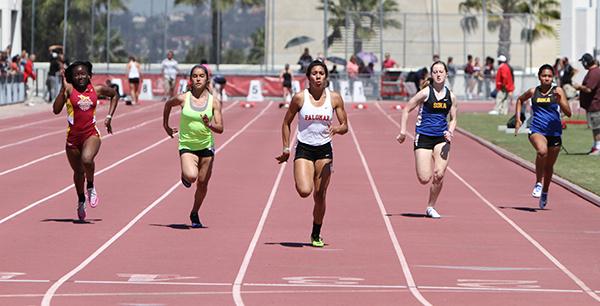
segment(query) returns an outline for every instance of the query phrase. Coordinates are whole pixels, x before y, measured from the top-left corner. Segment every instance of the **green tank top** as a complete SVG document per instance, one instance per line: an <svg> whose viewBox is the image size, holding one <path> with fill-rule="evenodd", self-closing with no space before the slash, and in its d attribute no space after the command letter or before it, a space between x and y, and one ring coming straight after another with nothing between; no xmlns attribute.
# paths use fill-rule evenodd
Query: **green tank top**
<svg viewBox="0 0 600 306"><path fill-rule="evenodd" d="M214 140L212 132L203 122L202 116L206 115L211 121L213 116L213 98L211 94L208 95L208 101L204 107L200 108L193 106L191 100L192 93L188 91L185 95L184 103L180 118L179 137L179 150L184 149L195 151L206 149L214 149Z"/></svg>

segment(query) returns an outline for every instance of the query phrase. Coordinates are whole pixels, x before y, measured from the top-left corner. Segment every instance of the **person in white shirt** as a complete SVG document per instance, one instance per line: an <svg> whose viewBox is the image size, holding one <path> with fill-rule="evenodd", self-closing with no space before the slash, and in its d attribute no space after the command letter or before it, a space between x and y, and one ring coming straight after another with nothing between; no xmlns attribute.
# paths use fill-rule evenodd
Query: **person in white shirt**
<svg viewBox="0 0 600 306"><path fill-rule="evenodd" d="M178 62L173 59L174 52L170 50L167 54L167 58L162 61L161 66L161 70L164 77L164 90L166 98L170 98L174 97L175 83L178 72Z"/></svg>
<svg viewBox="0 0 600 306"><path fill-rule="evenodd" d="M129 87L131 94L133 104L138 104L138 101L140 88L139 86L141 78L141 66L134 56L129 56L129 61L127 65L127 70L126 72L128 76Z"/></svg>
<svg viewBox="0 0 600 306"><path fill-rule="evenodd" d="M314 204L313 213L313 227L311 235L311 244L315 247L323 247L324 243L320 233L326 207L326 194L332 170L333 155L331 141L335 134L344 135L348 130L347 118L342 97L336 92L328 91L328 68L323 62L315 60L308 67L306 73L309 83L309 88L294 95L283 121L282 130L283 152L276 158L279 163L286 162L290 155L290 124L298 113L298 128L297 141L294 160L294 176L297 193L303 198L313 195ZM333 125L333 117L334 111L340 125Z"/></svg>

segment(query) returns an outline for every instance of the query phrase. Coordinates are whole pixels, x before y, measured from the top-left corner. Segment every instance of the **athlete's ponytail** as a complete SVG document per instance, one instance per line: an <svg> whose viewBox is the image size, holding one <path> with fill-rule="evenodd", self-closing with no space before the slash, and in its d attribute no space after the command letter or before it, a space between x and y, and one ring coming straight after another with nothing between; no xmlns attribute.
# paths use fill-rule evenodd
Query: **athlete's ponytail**
<svg viewBox="0 0 600 306"><path fill-rule="evenodd" d="M434 78L430 77L426 79L423 83L420 88L421 90L427 88L429 85L433 83L433 79Z"/></svg>

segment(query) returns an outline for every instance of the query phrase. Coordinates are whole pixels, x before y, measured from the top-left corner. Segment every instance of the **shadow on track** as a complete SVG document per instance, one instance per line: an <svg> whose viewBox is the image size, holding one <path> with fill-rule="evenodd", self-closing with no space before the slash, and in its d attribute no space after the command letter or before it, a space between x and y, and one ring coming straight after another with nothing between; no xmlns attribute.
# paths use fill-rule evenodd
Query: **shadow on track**
<svg viewBox="0 0 600 306"><path fill-rule="evenodd" d="M149 224L152 226L163 227L167 227L173 229L182 230L201 229L207 228L209 227L205 226L199 228L195 228L190 225L184 224Z"/></svg>
<svg viewBox="0 0 600 306"><path fill-rule="evenodd" d="M547 210L549 209L543 209L531 207L510 206L509 206L498 206L498 208L503 209L511 209L528 212L534 212Z"/></svg>
<svg viewBox="0 0 600 306"><path fill-rule="evenodd" d="M284 247L295 248L310 247L312 248L313 247L310 243L292 242L266 242L265 245L279 245ZM329 244L325 244L326 247Z"/></svg>
<svg viewBox="0 0 600 306"><path fill-rule="evenodd" d="M429 217L425 214L421 213L410 213L392 214L389 213L385 215L389 217L398 216L399 216L415 218L427 218Z"/></svg>
<svg viewBox="0 0 600 306"><path fill-rule="evenodd" d="M82 224L95 224L95 222L98 222L103 220L101 219L88 219L84 220L65 218L51 218L49 219L44 219L40 221L43 222L61 222L65 223Z"/></svg>

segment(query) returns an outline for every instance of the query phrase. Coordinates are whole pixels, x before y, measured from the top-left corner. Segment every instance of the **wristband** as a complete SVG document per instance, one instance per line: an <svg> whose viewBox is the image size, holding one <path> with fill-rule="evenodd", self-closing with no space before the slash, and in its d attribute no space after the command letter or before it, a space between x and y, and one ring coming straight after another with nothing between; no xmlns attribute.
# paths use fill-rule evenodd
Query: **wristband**
<svg viewBox="0 0 600 306"><path fill-rule="evenodd" d="M290 153L290 148L288 147L284 147L283 150L284 153Z"/></svg>
<svg viewBox="0 0 600 306"><path fill-rule="evenodd" d="M106 119L112 119L112 114L111 116L110 114L106 116Z"/></svg>

